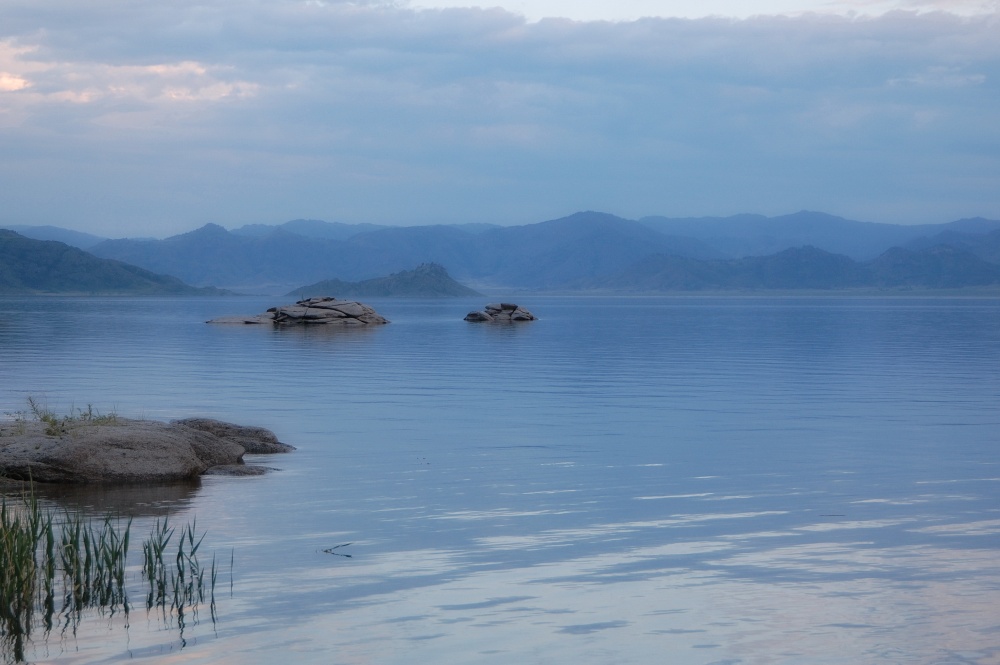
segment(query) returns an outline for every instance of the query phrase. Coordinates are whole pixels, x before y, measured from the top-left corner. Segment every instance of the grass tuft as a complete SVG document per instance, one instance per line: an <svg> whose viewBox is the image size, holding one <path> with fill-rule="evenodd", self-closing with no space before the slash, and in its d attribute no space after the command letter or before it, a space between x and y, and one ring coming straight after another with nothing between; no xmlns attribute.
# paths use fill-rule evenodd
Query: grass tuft
<svg viewBox="0 0 1000 665"><path fill-rule="evenodd" d="M102 414L89 403L85 409L71 408L69 415L59 416L35 398L30 395L27 399L30 415L37 421L42 423L46 426L45 433L50 436L60 436L67 433L70 429L85 425L113 425L118 423L117 413L113 411L109 414ZM13 414L16 424L20 424L21 434L24 430L27 417L27 412L17 412Z"/></svg>

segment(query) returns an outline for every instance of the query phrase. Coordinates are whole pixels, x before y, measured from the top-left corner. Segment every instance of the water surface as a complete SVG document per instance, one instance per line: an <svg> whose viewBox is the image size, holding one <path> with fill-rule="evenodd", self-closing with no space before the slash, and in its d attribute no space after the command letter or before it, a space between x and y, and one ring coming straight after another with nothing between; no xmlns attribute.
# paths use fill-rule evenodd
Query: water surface
<svg viewBox="0 0 1000 665"><path fill-rule="evenodd" d="M1000 661L1000 462L1000 300L988 299L858 298L520 298L541 320L499 328L460 320L481 300L372 300L392 324L367 331L296 330L204 325L209 317L260 312L276 302L251 299L0 298L0 405L5 413L23 409L27 396L41 397L56 411L93 407L131 417L172 419L198 415L269 427L299 451L259 460L277 470L260 478L205 477L198 486L76 493L57 500L95 512L130 508L140 534L161 514L207 528L206 546L235 559L231 586L218 599L219 621L187 626L184 634L135 610L126 629L117 619L97 616L76 635L39 644L37 661L90 662L175 658L184 662L447 663L995 663Z"/></svg>

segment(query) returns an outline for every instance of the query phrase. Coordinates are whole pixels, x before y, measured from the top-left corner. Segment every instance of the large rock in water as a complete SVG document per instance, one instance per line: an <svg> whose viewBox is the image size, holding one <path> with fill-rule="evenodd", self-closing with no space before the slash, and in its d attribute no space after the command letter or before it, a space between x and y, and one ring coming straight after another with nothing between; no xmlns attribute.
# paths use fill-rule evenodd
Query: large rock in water
<svg viewBox="0 0 1000 665"><path fill-rule="evenodd" d="M531 321L536 320L536 317L528 311L515 304L509 303L501 303L499 304L488 304L484 311L474 311L469 313L463 320L473 322L508 322Z"/></svg>
<svg viewBox="0 0 1000 665"><path fill-rule="evenodd" d="M298 301L292 305L273 307L261 314L247 317L221 317L207 322L217 324L271 324L279 326L298 325L324 325L359 326L385 324L389 322L370 306L356 301L341 300L331 297L318 297Z"/></svg>
<svg viewBox="0 0 1000 665"><path fill-rule="evenodd" d="M67 421L55 431L44 422L25 422L4 426L0 432L0 470L7 479L45 483L106 483L110 484L167 482L190 479L214 470L233 475L256 475L262 469L244 464L245 442L258 452L285 452L293 448L277 441L273 434L261 428L246 427L202 419L167 423L152 421L117 418L100 423Z"/></svg>

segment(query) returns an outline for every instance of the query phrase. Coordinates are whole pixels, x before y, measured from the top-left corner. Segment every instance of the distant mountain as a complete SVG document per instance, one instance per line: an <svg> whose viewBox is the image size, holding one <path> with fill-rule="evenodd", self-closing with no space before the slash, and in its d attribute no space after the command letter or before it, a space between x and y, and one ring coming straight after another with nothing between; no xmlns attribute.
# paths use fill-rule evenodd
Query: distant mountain
<svg viewBox="0 0 1000 665"><path fill-rule="evenodd" d="M874 285L890 287L957 288L995 284L1000 283L1000 265L989 263L968 251L947 245L940 245L916 251L901 248L892 248L867 265L870 280Z"/></svg>
<svg viewBox="0 0 1000 665"><path fill-rule="evenodd" d="M296 289L287 295L309 297L321 295L340 297L448 297L479 296L480 294L452 279L444 267L434 263L422 264L413 270L394 273L387 277L377 278L355 282L346 282L339 280L326 280Z"/></svg>
<svg viewBox="0 0 1000 665"><path fill-rule="evenodd" d="M719 290L813 289L820 290L862 288L925 288L932 289L1000 285L1000 266L986 262L967 251L941 245L918 251L894 247L872 261L862 262L812 247L791 248L769 256L722 260L701 261L666 255L650 255L616 276L601 280L591 280L578 285L584 288L640 293L678 291Z"/></svg>
<svg viewBox="0 0 1000 665"><path fill-rule="evenodd" d="M278 294L328 278L353 283L404 271L424 262L444 265L455 279L482 292L502 289L568 290L621 277L648 258L682 282L699 283L711 277L702 273L721 270L721 265L707 267L696 262L769 257L804 246L857 261L871 261L894 246L903 246L939 236L962 240L958 247L990 262L1000 254L1000 221L969 219L946 224L909 227L853 221L821 213L805 212L771 218L749 214L723 218L629 220L592 210L545 222L520 226L440 225L405 227L364 227L300 219L275 227L253 226L232 233L212 223L192 232L157 241L109 240L92 247L94 255L128 262L158 273L172 274L191 284L220 286L235 290ZM797 259L802 280L821 289L824 282L850 284L855 277L830 273L834 265L809 265L820 257L791 251L772 269L784 276ZM763 289L773 279L765 262L746 261L744 268L759 273L727 277L735 283L756 283Z"/></svg>
<svg viewBox="0 0 1000 665"><path fill-rule="evenodd" d="M435 263L448 266L450 272L459 279L466 280L479 274L477 267L481 264L480 234L474 234L451 226L435 225L412 227L392 227L357 235L345 241L333 251L338 269L329 273L348 280L368 279L407 269L421 263Z"/></svg>
<svg viewBox="0 0 1000 665"><path fill-rule="evenodd" d="M476 233L481 233L490 230L501 228L503 228L501 225L488 223L466 223L462 224L454 224L448 225L460 230L475 234Z"/></svg>
<svg viewBox="0 0 1000 665"><path fill-rule="evenodd" d="M996 230L986 233L966 232L950 229L932 236L921 237L906 244L905 248L913 250L927 249L939 245L946 245L967 251L990 263L1000 264L1000 230Z"/></svg>
<svg viewBox="0 0 1000 665"><path fill-rule="evenodd" d="M109 240L95 246L91 251L98 256L127 262L158 272L171 274L195 285L219 285L236 290L266 290L283 292L297 284L315 281L336 272L328 249L333 241L310 239L280 230L274 230L264 237L235 235L215 224L207 224L197 230L162 240Z"/></svg>
<svg viewBox="0 0 1000 665"><path fill-rule="evenodd" d="M171 273L196 286L212 284L238 290L261 290L280 293L333 276L348 283L406 270L418 263L444 264L457 279L477 287L559 288L572 280L614 274L652 251L707 258L720 255L700 241L662 235L639 223L600 213L590 212L528 226L491 228L454 226L389 227L356 234L342 240L306 237L275 228L265 235L231 233L212 223L189 233L157 241L110 240L93 247L93 254L138 265L154 271Z"/></svg>
<svg viewBox="0 0 1000 665"><path fill-rule="evenodd" d="M973 218L965 218L944 224L934 225L925 225L925 228L942 228L942 230L949 230L971 234L987 234L1000 229L1000 221L979 217Z"/></svg>
<svg viewBox="0 0 1000 665"><path fill-rule="evenodd" d="M722 255L699 240L659 233L640 223L604 213L588 211L536 224L494 229L480 234L476 265L467 267L469 276L487 284L519 288L544 289L560 288L581 279L615 274L646 255L660 253L695 258L714 258ZM455 272L461 275L456 265Z"/></svg>
<svg viewBox="0 0 1000 665"><path fill-rule="evenodd" d="M93 294L146 295L210 295L222 293L216 289L199 289L188 285L173 277L157 274L122 262L98 258L84 251L61 242L34 240L8 230L0 230L0 294Z"/></svg>
<svg viewBox="0 0 1000 665"><path fill-rule="evenodd" d="M276 225L258 224L245 225L230 231L237 235L264 237L277 230L281 230L310 238L316 238L332 240L345 240L356 235L395 227L366 223L351 224L309 219L298 219ZM448 225L459 230L474 234L501 227L497 224L481 223L450 224Z"/></svg>
<svg viewBox="0 0 1000 665"><path fill-rule="evenodd" d="M232 230L232 234L256 237L266 237L279 230L309 238L316 238L338 240L344 240L358 234L377 230L388 227L367 223L355 224L349 224L308 219L297 219L277 225L253 224L240 227Z"/></svg>
<svg viewBox="0 0 1000 665"><path fill-rule="evenodd" d="M1000 229L1000 222L981 218L960 220L947 224L905 226L854 221L819 212L802 211L794 214L768 218L758 215L738 215L730 217L679 218L645 217L640 222L661 233L685 236L698 239L731 258L768 255L791 247L814 246L829 252L847 255L857 260L868 260L876 257L891 247L904 245L919 238L951 230L973 233L983 233Z"/></svg>
<svg viewBox="0 0 1000 665"><path fill-rule="evenodd" d="M16 232L25 237L38 240L51 240L61 242L74 247L86 250L107 239L99 236L48 225L41 226L9 225L0 227Z"/></svg>

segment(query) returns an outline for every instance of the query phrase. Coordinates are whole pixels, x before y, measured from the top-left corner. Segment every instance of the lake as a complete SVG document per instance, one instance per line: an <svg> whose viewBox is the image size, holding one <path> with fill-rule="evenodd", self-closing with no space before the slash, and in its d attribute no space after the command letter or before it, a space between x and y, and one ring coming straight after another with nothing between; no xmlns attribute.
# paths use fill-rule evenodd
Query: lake
<svg viewBox="0 0 1000 665"><path fill-rule="evenodd" d="M94 612L72 633L36 641L31 659L38 662L331 663L728 663L999 663L1000 643L1000 300L987 298L855 297L692 297L598 298L521 296L513 299L540 317L536 322L503 326L464 323L461 317L487 300L369 300L392 324L362 331L205 325L211 317L258 313L289 299L0 298L0 413L24 410L31 395L61 414L80 408L155 419L204 416L270 428L297 452L253 459L275 470L255 478L205 477L198 485L75 491L51 500L97 515L116 510L136 515L133 532L144 535L162 515L208 532L202 547L224 560L214 622L205 611L182 630L136 604L128 619Z"/></svg>

